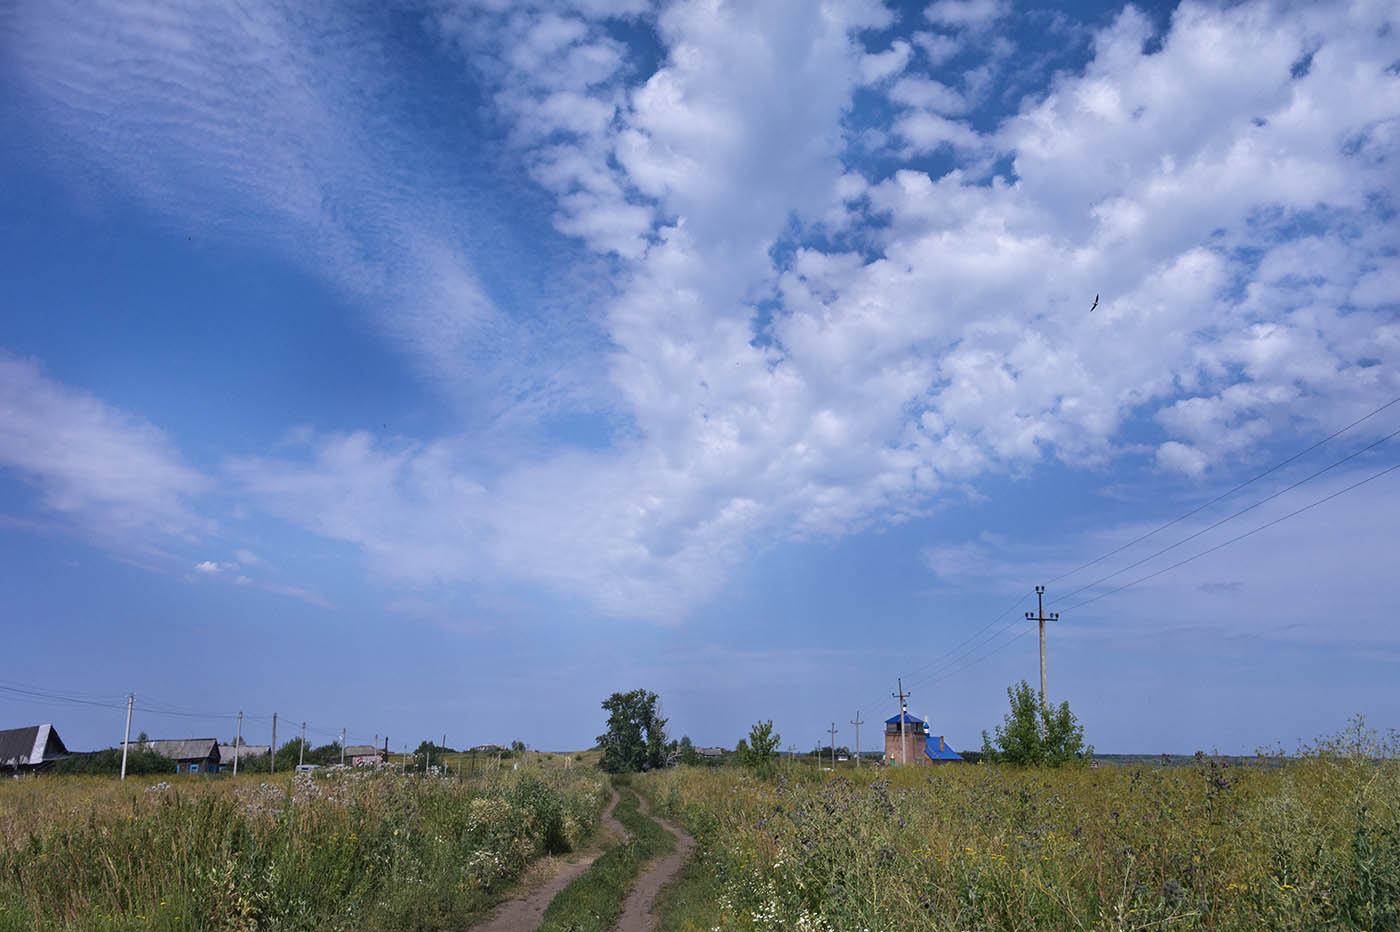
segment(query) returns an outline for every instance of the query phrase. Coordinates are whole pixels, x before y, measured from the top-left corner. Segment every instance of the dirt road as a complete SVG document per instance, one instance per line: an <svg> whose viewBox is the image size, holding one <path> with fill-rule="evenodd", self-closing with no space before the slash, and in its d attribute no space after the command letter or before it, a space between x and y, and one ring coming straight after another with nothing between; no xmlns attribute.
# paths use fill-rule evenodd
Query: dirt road
<svg viewBox="0 0 1400 932"><path fill-rule="evenodd" d="M653 926L651 911L656 895L663 886L677 875L695 847L695 840L682 830L650 813L646 798L638 793L641 813L649 816L677 838L677 843L674 852L652 865L638 880L629 895L615 932L650 932Z"/></svg>
<svg viewBox="0 0 1400 932"><path fill-rule="evenodd" d="M575 861L564 863L561 869L546 882L523 897L504 903L482 923L471 927L471 932L532 932L541 924L544 912L553 898L612 846L605 845L598 850ZM613 811L619 800L617 792L612 790L612 797L602 816L602 824L607 832L614 836L614 843L620 843L630 837L630 833L613 817Z"/></svg>

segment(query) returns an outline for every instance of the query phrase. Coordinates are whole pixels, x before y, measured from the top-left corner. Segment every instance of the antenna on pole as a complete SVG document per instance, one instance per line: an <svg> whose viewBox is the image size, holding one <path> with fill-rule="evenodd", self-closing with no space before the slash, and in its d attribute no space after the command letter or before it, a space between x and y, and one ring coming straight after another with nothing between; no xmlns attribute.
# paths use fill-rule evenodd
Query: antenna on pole
<svg viewBox="0 0 1400 932"><path fill-rule="evenodd" d="M1043 603L1044 585L1037 585L1035 589L1038 601L1038 610L1036 616L1026 611L1025 616L1027 620L1038 620L1039 626L1040 672L1040 698L1043 712L1048 709L1046 666L1046 653L1045 624L1047 620L1054 621L1059 619L1058 613L1053 612L1048 615L1044 612Z"/></svg>
<svg viewBox="0 0 1400 932"><path fill-rule="evenodd" d="M892 695L899 699L899 727L901 751L901 764L907 764L908 751L905 721L907 717L905 700L912 694L902 690L902 678L897 680L898 686L898 692Z"/></svg>

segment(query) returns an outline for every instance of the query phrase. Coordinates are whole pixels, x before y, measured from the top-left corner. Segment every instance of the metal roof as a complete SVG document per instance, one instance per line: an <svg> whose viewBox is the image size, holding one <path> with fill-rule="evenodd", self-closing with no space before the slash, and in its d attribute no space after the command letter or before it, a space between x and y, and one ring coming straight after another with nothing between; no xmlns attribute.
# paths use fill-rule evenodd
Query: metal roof
<svg viewBox="0 0 1400 932"><path fill-rule="evenodd" d="M203 760L211 757L218 758L219 753L216 738L198 739L149 740L140 745L141 749L155 752L177 761Z"/></svg>
<svg viewBox="0 0 1400 932"><path fill-rule="evenodd" d="M939 743L943 740L942 736L931 736L926 739L925 753L932 760L964 760L961 756L951 749L944 740L942 751Z"/></svg>
<svg viewBox="0 0 1400 932"><path fill-rule="evenodd" d="M36 765L66 755L68 751L50 723L0 731L0 766L11 768Z"/></svg>
<svg viewBox="0 0 1400 932"><path fill-rule="evenodd" d="M924 720L906 713L905 712L904 719L905 723L911 723L926 724ZM897 714L885 720L885 724L896 724L900 722L900 716Z"/></svg>
<svg viewBox="0 0 1400 932"><path fill-rule="evenodd" d="M368 745L345 746L344 752L346 757L365 757L378 755L382 756L385 752L378 748Z"/></svg>
<svg viewBox="0 0 1400 932"><path fill-rule="evenodd" d="M236 752L234 745L225 745L219 744L220 763L231 763L236 755L240 760L244 757L256 757L271 753L270 745L259 745L243 744L239 745Z"/></svg>

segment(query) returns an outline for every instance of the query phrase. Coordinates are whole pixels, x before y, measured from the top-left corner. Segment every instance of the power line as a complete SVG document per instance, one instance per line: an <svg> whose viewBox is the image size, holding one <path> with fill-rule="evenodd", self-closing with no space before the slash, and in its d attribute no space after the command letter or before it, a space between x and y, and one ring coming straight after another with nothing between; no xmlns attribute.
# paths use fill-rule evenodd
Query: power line
<svg viewBox="0 0 1400 932"><path fill-rule="evenodd" d="M1314 443L1198 506L1111 550L1050 579L1051 583L1061 580L1103 561L1191 517L1288 465L1400 402L1397 396ZM983 634L1013 611L1029 597L1028 593L943 655L911 672L911 684L919 684L948 678L978 663L1008 646L1015 640L1014 636L981 656L964 663L973 654L1016 626L1016 622L1005 626L984 638ZM1057 600L1062 601L1172 549L1278 496L1393 437L1393 433L1301 481L1193 535L1100 579L1074 590Z"/></svg>
<svg viewBox="0 0 1400 932"><path fill-rule="evenodd" d="M1068 611L1091 603L1156 577L1229 545L1305 512L1352 490L1368 483L1400 468L1400 463L1396 463L1344 488L1237 536L1168 566L1110 590L1096 595L1070 606Z"/></svg>
<svg viewBox="0 0 1400 932"><path fill-rule="evenodd" d="M1318 448L1374 416L1400 402L1400 395L1334 432L1321 440L1248 479L1225 492L1150 531L1100 556L1050 579L1050 583L1056 582L1113 556L1200 512Z"/></svg>
<svg viewBox="0 0 1400 932"><path fill-rule="evenodd" d="M1073 610L1142 583L1200 558L1314 508L1400 468L1400 462L1379 471L1361 480L1257 527L1213 546L1196 554L1127 583L1068 606L1065 611ZM1008 647L1019 638L1029 633L1029 629L1025 629L978 657L936 676L936 680L945 680L962 673ZM1018 622L1012 622L988 638L983 645L989 644L1002 634L1018 626Z"/></svg>
<svg viewBox="0 0 1400 932"><path fill-rule="evenodd" d="M1155 558L1207 533L1263 504L1273 500L1388 441L1400 434L1399 429L1283 488L1219 520L1214 523L1109 574L1075 589L1061 597L1059 601L1067 600L1078 594Z"/></svg>

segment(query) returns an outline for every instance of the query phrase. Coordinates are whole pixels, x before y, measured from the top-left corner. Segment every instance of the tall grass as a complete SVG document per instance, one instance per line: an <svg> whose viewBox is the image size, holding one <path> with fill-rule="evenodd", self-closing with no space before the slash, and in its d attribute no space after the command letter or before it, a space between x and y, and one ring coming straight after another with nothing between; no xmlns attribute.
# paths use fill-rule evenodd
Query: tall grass
<svg viewBox="0 0 1400 932"><path fill-rule="evenodd" d="M700 863L718 894L708 915L665 927L734 929L1277 930L1347 929L1374 932L1400 929L1400 762L1330 753L1272 768L1240 768L1198 756L1195 766L1040 770L975 766L873 770L837 777L791 772L766 783L734 770L680 769L648 775L640 784L664 812L683 822L700 842Z"/></svg>
<svg viewBox="0 0 1400 932"><path fill-rule="evenodd" d="M158 783L77 777L12 781L0 786L0 930L152 929L187 930L408 930L459 927L491 903L538 855L569 850L595 829L607 794L601 777L583 772L505 773L475 782L356 771L271 780L176 778Z"/></svg>

